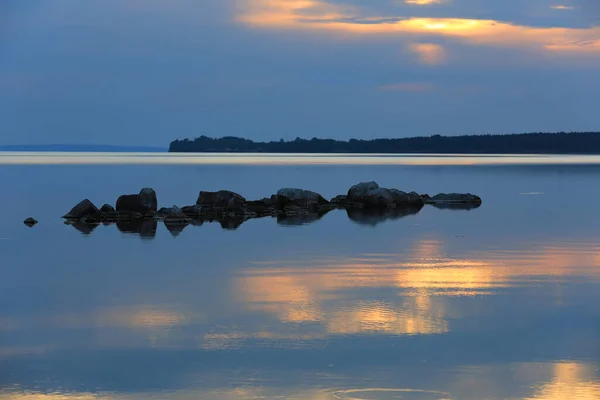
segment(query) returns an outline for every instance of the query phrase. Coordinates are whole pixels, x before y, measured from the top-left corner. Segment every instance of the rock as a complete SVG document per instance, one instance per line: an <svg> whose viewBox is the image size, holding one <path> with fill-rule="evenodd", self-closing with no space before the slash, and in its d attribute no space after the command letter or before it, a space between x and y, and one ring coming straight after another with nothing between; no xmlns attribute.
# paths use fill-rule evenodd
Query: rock
<svg viewBox="0 0 600 400"><path fill-rule="evenodd" d="M434 196L425 202L435 204L440 204L444 203L449 204L453 203L458 204L481 204L482 202L481 198L475 195L468 193L467 194L453 193L445 194L447 193L441 193Z"/></svg>
<svg viewBox="0 0 600 400"><path fill-rule="evenodd" d="M364 207L383 208L391 208L395 207L394 197L388 189L380 188L376 182L373 181L369 182L365 182L352 186L349 190L347 196L348 203L358 204Z"/></svg>
<svg viewBox="0 0 600 400"><path fill-rule="evenodd" d="M190 222L190 218L178 207L174 205L169 209L167 209L167 213L165 217L165 221L175 222L174 221Z"/></svg>
<svg viewBox="0 0 600 400"><path fill-rule="evenodd" d="M85 199L79 203L68 212L63 218L68 219L78 219L90 216L94 216L100 213L97 207L89 200Z"/></svg>
<svg viewBox="0 0 600 400"><path fill-rule="evenodd" d="M347 200L351 201L362 198L368 195L368 193L374 190L379 189L379 185L376 182L372 181L370 182L366 182L360 183L355 185L350 188L347 194Z"/></svg>
<svg viewBox="0 0 600 400"><path fill-rule="evenodd" d="M246 202L246 199L237 193L225 190L221 190L216 192L211 192L201 191L197 200L196 204L204 208L211 209L214 211L222 210L223 211L236 211L242 213Z"/></svg>
<svg viewBox="0 0 600 400"><path fill-rule="evenodd" d="M198 205L193 205L195 206L185 206L181 208L181 210L186 216L191 217L198 217L202 215L202 207Z"/></svg>
<svg viewBox="0 0 600 400"><path fill-rule="evenodd" d="M35 226L38 222L38 221L31 217L28 218L24 220L24 222L25 225L31 228L31 227Z"/></svg>
<svg viewBox="0 0 600 400"><path fill-rule="evenodd" d="M396 189L381 188L376 182L363 182L351 187L346 198L346 206L356 206L370 208L389 208L402 207L410 205L418 205L423 204L419 195L415 192L406 193ZM335 201L341 201L341 198Z"/></svg>
<svg viewBox="0 0 600 400"><path fill-rule="evenodd" d="M258 216L271 215L275 213L276 211L274 204L270 199L265 199L253 201L246 201L245 207L250 211L254 213Z"/></svg>
<svg viewBox="0 0 600 400"><path fill-rule="evenodd" d="M114 207L108 204L104 204L100 209L100 212L104 214L110 214L115 213L115 211Z"/></svg>
<svg viewBox="0 0 600 400"><path fill-rule="evenodd" d="M343 206L347 204L348 202L347 196L345 195L339 195L335 197L329 202L331 203L339 206Z"/></svg>
<svg viewBox="0 0 600 400"><path fill-rule="evenodd" d="M139 195L139 201L141 205L151 212L157 212L158 204L156 192L150 188L144 188L140 191Z"/></svg>
<svg viewBox="0 0 600 400"><path fill-rule="evenodd" d="M317 193L312 191L302 189L290 188L282 188L277 193L277 202L284 207L291 203L300 207L311 209L315 209L324 206L328 206L330 203L324 197Z"/></svg>
<svg viewBox="0 0 600 400"><path fill-rule="evenodd" d="M116 205L116 212L136 212L144 214L153 214L157 212L157 197L155 191L149 188L143 188L138 195L123 195L118 198Z"/></svg>

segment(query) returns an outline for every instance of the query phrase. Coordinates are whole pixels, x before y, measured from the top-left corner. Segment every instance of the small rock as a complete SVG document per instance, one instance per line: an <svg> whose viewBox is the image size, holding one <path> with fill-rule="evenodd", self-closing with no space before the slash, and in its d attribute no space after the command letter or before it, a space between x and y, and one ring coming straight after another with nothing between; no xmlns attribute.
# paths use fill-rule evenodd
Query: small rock
<svg viewBox="0 0 600 400"><path fill-rule="evenodd" d="M115 211L114 207L108 204L105 204L100 208L100 212L104 214L110 214L115 212Z"/></svg>
<svg viewBox="0 0 600 400"><path fill-rule="evenodd" d="M31 228L31 227L35 226L38 222L38 221L31 217L28 218L24 220L24 222L25 225Z"/></svg>

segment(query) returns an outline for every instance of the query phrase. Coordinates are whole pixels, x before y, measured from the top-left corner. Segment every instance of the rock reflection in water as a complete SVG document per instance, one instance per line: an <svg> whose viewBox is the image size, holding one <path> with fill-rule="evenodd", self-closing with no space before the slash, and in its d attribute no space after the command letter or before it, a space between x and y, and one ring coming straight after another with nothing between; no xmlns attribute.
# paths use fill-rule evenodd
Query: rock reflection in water
<svg viewBox="0 0 600 400"><path fill-rule="evenodd" d="M388 220L393 220L416 214L423 208L423 205L413 205L415 206L399 207L391 209L356 208L350 208L346 209L349 219L361 225L375 226Z"/></svg>
<svg viewBox="0 0 600 400"><path fill-rule="evenodd" d="M461 211L459 210L467 211L479 208L481 204L458 203L434 203L436 204L432 204L432 206L438 209L448 210Z"/></svg>
<svg viewBox="0 0 600 400"><path fill-rule="evenodd" d="M143 239L150 240L155 238L157 230L158 225L157 221L153 220L145 219L140 219L138 220L133 220L119 221L116 223L118 230L124 233L137 234Z"/></svg>
<svg viewBox="0 0 600 400"><path fill-rule="evenodd" d="M91 224L79 221L68 221L64 224L71 226L84 235L89 235L97 228L99 224Z"/></svg>
<svg viewBox="0 0 600 400"><path fill-rule="evenodd" d="M314 212L298 215L293 216L282 214L277 216L277 224L287 226L295 226L304 225L316 222L320 220L324 216L332 210L324 210L319 212Z"/></svg>

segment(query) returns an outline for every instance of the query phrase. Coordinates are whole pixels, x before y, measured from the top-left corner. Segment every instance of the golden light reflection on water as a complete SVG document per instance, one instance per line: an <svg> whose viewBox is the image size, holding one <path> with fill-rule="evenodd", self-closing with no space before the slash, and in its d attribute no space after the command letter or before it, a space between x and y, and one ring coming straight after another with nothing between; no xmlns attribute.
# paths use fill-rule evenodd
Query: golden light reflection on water
<svg viewBox="0 0 600 400"><path fill-rule="evenodd" d="M534 395L524 400L565 400L569 399L580 400L596 400L600 399L600 381L598 377L594 372L593 368L589 365L577 363L558 363L553 365L553 378L548 382L539 386Z"/></svg>
<svg viewBox="0 0 600 400"><path fill-rule="evenodd" d="M307 265L292 265L277 267L260 265L247 269L237 278L234 290L245 309L271 314L283 322L319 322L328 334L380 333L399 335L444 333L450 330L449 318L465 318L464 310L452 306L451 299L457 297L490 296L520 284L534 284L538 281L583 278L600 281L600 247L594 245L542 246L529 252L503 251L476 254L459 258L446 256L442 243L434 240L418 242L410 254L402 256L374 255L342 260L329 259ZM398 288L397 296L388 302L349 298L351 292L368 288Z"/></svg>
<svg viewBox="0 0 600 400"><path fill-rule="evenodd" d="M577 362L550 362L548 363L520 363L489 366L485 365L460 368L454 372L452 380L435 389L427 389L394 387L392 381L388 387L379 387L357 382L357 388L347 387L349 380L342 375L328 377L328 382L335 388L337 380L344 386L333 389L314 389L296 381L278 387L276 382L272 382L268 385L248 383L242 386L229 388L207 387L198 388L192 387L166 392L120 392L104 393L82 392L62 392L44 393L32 391L20 391L16 388L10 391L0 392L0 400L121 400L160 399L187 400L196 399L227 400L256 399L277 399L282 398L304 400L382 400L404 398L408 399L437 400L455 399L476 400L484 399L497 400L505 399L522 400L600 400L600 382L597 375L597 367L592 364ZM517 380L524 383L523 387L515 384L510 379L506 380L508 371L515 371ZM429 386L435 387L437 382L429 382ZM463 393L466 387L469 393Z"/></svg>
<svg viewBox="0 0 600 400"><path fill-rule="evenodd" d="M444 155L424 154L290 154L238 153L86 153L70 152L66 153L54 152L0 152L0 165L547 165L600 164L600 156L594 155L480 155L448 154Z"/></svg>

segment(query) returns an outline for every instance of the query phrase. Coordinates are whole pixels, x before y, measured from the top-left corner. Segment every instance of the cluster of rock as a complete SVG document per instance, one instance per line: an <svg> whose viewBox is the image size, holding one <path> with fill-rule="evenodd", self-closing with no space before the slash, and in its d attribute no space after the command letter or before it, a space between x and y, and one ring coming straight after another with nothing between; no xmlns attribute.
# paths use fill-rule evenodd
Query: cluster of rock
<svg viewBox="0 0 600 400"><path fill-rule="evenodd" d="M396 189L381 188L376 182L364 182L351 187L346 195L337 196L329 201L319 194L308 190L288 188L282 189L272 196L258 200L248 200L236 193L226 190L214 192L201 191L195 205L180 207L176 206L158 209L157 193L151 188L143 188L138 194L122 195L117 199L115 208L107 203L99 208L86 198L74 207L63 217L71 224L87 225L116 223L124 231L151 231L156 221L163 220L168 229L179 232L188 224L200 224L205 221L219 221L225 229L234 229L247 219L268 216L276 217L284 223L294 224L318 219L331 210L337 208L347 209L350 218L362 219L365 214L376 219L380 216L388 216L391 210L397 210L391 213L399 217L416 213L426 204L432 204L438 206L466 206L474 207L481 204L481 198L471 194L439 194L432 197L414 192L407 193Z"/></svg>

